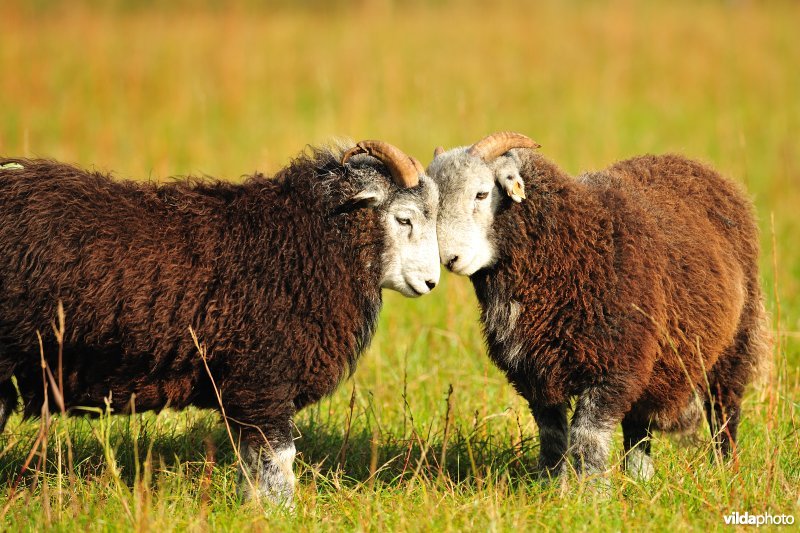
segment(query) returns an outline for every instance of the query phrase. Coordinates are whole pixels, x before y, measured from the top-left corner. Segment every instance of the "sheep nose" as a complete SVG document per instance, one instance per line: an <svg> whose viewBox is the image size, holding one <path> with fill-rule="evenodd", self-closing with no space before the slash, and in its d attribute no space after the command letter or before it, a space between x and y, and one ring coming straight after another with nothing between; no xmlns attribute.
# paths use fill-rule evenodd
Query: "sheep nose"
<svg viewBox="0 0 800 533"><path fill-rule="evenodd" d="M458 255L454 255L447 261L446 266L447 270L452 270L454 264L458 261L459 257Z"/></svg>
<svg viewBox="0 0 800 533"><path fill-rule="evenodd" d="M430 291L431 290L436 286L436 281L430 280L426 280L425 282Z"/></svg>

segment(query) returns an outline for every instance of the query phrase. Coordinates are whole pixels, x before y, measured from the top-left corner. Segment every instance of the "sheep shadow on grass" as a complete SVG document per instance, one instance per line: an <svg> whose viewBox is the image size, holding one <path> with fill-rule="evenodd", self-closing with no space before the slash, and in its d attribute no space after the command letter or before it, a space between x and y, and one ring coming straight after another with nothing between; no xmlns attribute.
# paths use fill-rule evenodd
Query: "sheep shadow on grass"
<svg viewBox="0 0 800 533"><path fill-rule="evenodd" d="M52 418L47 447L46 465L42 461L41 444L33 456L30 451L36 445L40 427L38 420L22 421L15 416L0 437L0 481L8 487L19 484L28 486L39 472L56 475L60 463L63 474L67 474L67 428L72 452L73 471L78 478L86 480L101 476L107 469L109 457L113 457L122 482L132 487L135 482L135 472L148 462L154 478L179 472L191 484L198 484L212 463L215 476L237 476L237 457L226 428L213 411L190 410L191 414L167 411L163 415L105 416L100 418L76 416ZM529 481L533 478L537 451L531 441L512 444L507 436L488 433L479 435L466 432L457 427L452 429L446 443L442 433L426 436L410 431L405 435L374 432L363 426L348 428L337 423L322 423L312 418L298 423L296 444L298 453L295 469L302 485L322 479L335 480L337 485L353 488L374 483L389 486L403 485L413 478L444 480L450 483L472 483L490 476L502 476L512 483Z"/></svg>

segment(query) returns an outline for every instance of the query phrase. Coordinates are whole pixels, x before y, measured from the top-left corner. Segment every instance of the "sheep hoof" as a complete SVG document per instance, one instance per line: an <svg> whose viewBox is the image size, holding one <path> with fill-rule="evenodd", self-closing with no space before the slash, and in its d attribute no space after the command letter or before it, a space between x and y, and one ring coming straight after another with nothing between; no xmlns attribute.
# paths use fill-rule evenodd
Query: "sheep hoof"
<svg viewBox="0 0 800 533"><path fill-rule="evenodd" d="M295 448L292 442L289 446L274 450L263 448L246 447L242 454L243 462L240 466L238 490L242 498L247 501L253 500L267 503L274 507L294 510L294 498L295 478L292 468L295 455Z"/></svg>
<svg viewBox="0 0 800 533"><path fill-rule="evenodd" d="M294 492L294 487L289 485L277 486L266 486L262 483L251 487L247 479L243 479L240 475L240 480L238 486L238 492L242 501L246 502L256 502L263 505L266 511L278 510L295 511Z"/></svg>
<svg viewBox="0 0 800 533"><path fill-rule="evenodd" d="M545 466L541 464L537 467L536 474L537 479L544 484L552 484L554 485L567 477L567 466L564 460L554 467L550 466Z"/></svg>
<svg viewBox="0 0 800 533"><path fill-rule="evenodd" d="M651 480L655 473L654 466L651 457L646 453L637 449L632 449L625 458L625 465L626 473L632 478L636 480L645 482Z"/></svg>

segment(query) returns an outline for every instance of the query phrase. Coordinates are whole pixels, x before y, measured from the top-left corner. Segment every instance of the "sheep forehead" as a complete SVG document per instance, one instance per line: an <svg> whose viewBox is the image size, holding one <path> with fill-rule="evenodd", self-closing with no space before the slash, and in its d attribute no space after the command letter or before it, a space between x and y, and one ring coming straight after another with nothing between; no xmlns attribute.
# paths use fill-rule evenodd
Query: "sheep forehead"
<svg viewBox="0 0 800 533"><path fill-rule="evenodd" d="M425 218L430 220L435 219L438 210L439 198L439 194L437 185L430 177L423 175L420 179L421 186L412 189L400 190L393 203L395 206L411 208L415 208L425 216Z"/></svg>
<svg viewBox="0 0 800 533"><path fill-rule="evenodd" d="M480 184L493 182L493 176L490 168L483 160L468 153L468 147L460 147L448 151L435 158L429 167L429 173L439 186L441 202L445 205L470 192Z"/></svg>

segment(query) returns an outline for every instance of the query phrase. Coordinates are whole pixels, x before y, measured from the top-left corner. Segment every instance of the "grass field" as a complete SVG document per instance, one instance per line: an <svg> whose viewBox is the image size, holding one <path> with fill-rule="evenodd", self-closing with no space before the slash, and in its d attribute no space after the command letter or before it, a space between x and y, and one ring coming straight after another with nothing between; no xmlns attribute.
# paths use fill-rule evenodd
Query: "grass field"
<svg viewBox="0 0 800 533"><path fill-rule="evenodd" d="M509 128L529 134L543 145L542 152L574 173L640 153L676 151L705 160L746 185L756 202L761 223L763 284L775 332L775 366L764 387L752 390L746 400L738 463L724 468L709 461L706 431L687 444L660 435L653 444L657 477L642 485L614 471L610 495L574 483L565 490L538 485L530 476L539 446L531 414L487 359L469 281L446 274L431 296L412 301L387 293L379 331L354 376L331 397L297 417L299 487L295 512L276 511L237 501L235 454L217 414L195 410L121 417L51 419L45 457L40 445L21 476L41 426L14 415L0 441L0 529L7 530L260 530L539 530L722 530L725 513L800 514L800 166L800 5L792 2L492 2L299 2L297 6L182 2L165 8L154 1L0 3L0 153L4 155L45 156L116 172L121 177L161 179L174 174L208 174L234 180L254 170L276 171L307 144L323 144L338 136L387 139L427 162L434 146L467 144L492 131ZM621 458L620 435L612 460Z"/></svg>

